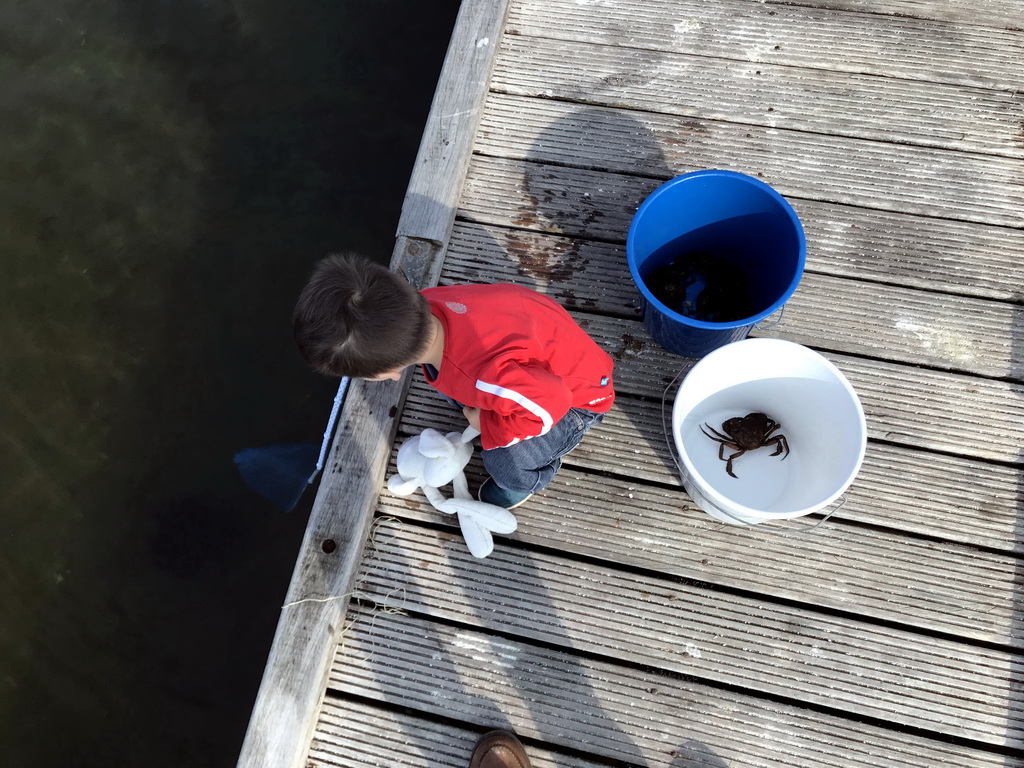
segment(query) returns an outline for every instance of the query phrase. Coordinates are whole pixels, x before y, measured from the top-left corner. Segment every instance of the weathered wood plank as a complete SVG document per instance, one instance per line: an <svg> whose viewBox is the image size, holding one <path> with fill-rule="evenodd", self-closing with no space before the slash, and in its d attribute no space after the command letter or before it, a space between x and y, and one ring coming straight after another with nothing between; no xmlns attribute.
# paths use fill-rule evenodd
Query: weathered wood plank
<svg viewBox="0 0 1024 768"><path fill-rule="evenodd" d="M824 356L838 366L854 386L865 410L869 438L909 447L1019 465L1024 463L1024 385L873 360L826 352ZM666 388L679 373L692 367L693 361L675 356L661 348L647 333L641 323L580 314L576 319L616 361L616 390L621 394L650 398L660 403Z"/></svg>
<svg viewBox="0 0 1024 768"><path fill-rule="evenodd" d="M965 643L926 637L903 630L882 628L849 619L815 615L802 608L767 603L761 598L731 595L657 576L620 571L606 564L592 565L555 555L499 547L485 561L473 560L459 536L383 520L376 530L373 547L367 552L358 597L443 620L463 622L545 644L695 677L718 684L830 708L891 723L997 745L1024 746L1024 694L1013 689L1024 667L1007 652L973 648ZM842 559L842 543L826 535L816 542ZM753 648L759 661L751 665Z"/></svg>
<svg viewBox="0 0 1024 768"><path fill-rule="evenodd" d="M595 45L586 35L578 42L529 37L506 36L491 86L497 92L521 96L563 100L578 104L621 107L684 117L834 135L1023 158L1024 148L1020 127L1024 114L1024 99L1012 89L999 91L831 71L791 65L752 62L742 57L742 50L732 49L740 60ZM1017 87L1024 87L1024 73L1018 72Z"/></svg>
<svg viewBox="0 0 1024 768"><path fill-rule="evenodd" d="M911 447L1015 464L1024 463L1024 388L1022 384L927 369L885 361L870 360L828 351L824 356L836 364L853 384L865 408L869 438ZM688 369L694 361L675 356L658 346L640 322L577 314L577 320L616 361L616 389L619 393L661 400L666 387L681 370Z"/></svg>
<svg viewBox="0 0 1024 768"><path fill-rule="evenodd" d="M1024 33L1007 29L984 28L978 15L956 24L855 12L867 5L848 2L843 13L827 9L828 2L773 4L736 0L718 0L712 4L695 0L583 0L522 0L509 16L508 33L598 43L628 49L692 53L705 56L843 72L866 73L886 78L962 84L1012 91L1021 86L1020 60L1024 60ZM997 19L1020 28L1021 10L1018 4L1012 17L1008 12L1014 3L1005 3ZM620 78L643 79L645 67L641 65L619 69ZM642 17L642 30L635 22Z"/></svg>
<svg viewBox="0 0 1024 768"><path fill-rule="evenodd" d="M694 169L717 168L740 171L767 181L783 195L854 206L1006 226L1024 228L1024 160L737 124L618 109L490 93L476 143L476 152L506 160L529 161L520 176L522 192L536 201L537 215L544 215L550 187L571 193L590 193L589 207L598 212L594 236L620 236L630 217L624 217L623 204L629 203L630 216L636 208L630 197L643 198L655 185L653 179L664 180ZM598 168L621 175L615 189L633 191L628 198L600 191L607 173L569 173L570 169ZM464 209L482 191L468 178Z"/></svg>
<svg viewBox="0 0 1024 768"><path fill-rule="evenodd" d="M829 764L849 768L932 768L937 765L988 768L1006 766L1003 757L791 706L762 700L733 691L725 693L698 682L634 670L467 629L431 624L415 617L361 612L336 660L330 683L332 689L369 699L396 701L425 713L471 721L503 715L516 724L521 735L569 748L585 748L588 753L650 768L675 768L682 764L821 768Z"/></svg>
<svg viewBox="0 0 1024 768"><path fill-rule="evenodd" d="M701 512L682 490L645 485L645 478L633 469L637 459L622 444L613 426L628 427L621 419L609 426L610 417L565 460L567 469L530 505L559 521L537 544L593 556L596 548L611 561L839 610L852 611L875 619L993 642L1024 646L1024 631L1015 620L1015 586L1019 564L1013 555L979 552L970 546L893 535L902 523L894 520L887 530L877 531L839 524L843 513L808 536L782 536L770 526L749 528L721 524ZM384 508L399 516L405 502L388 496L381 501ZM615 476L592 476L575 470L586 466ZM883 514L900 515L901 509L875 507ZM414 432L420 428L412 418L407 423ZM440 518L425 506L429 520ZM523 524L518 537L529 537ZM474 468L473 479L479 480L481 470Z"/></svg>
<svg viewBox="0 0 1024 768"><path fill-rule="evenodd" d="M846 501L834 520L853 520L886 529L931 537L963 544L1016 553L1024 552L1024 528L1017 515L1024 496L1024 470L953 456L870 442L861 471L846 495ZM664 432L659 401L621 397L599 428L570 455L566 465L628 479L631 494L646 482L682 486ZM415 434L428 427L448 431L462 428L461 415L439 404L438 395L419 381L411 389L400 427L403 434ZM599 478L582 476L571 482L605 484ZM672 494L673 505L679 498Z"/></svg>
<svg viewBox="0 0 1024 768"><path fill-rule="evenodd" d="M890 16L916 18L953 22L959 27L968 26L978 26L1023 31L1019 0L987 0L983 5L969 0L762 0L766 4L774 6L796 6L868 13Z"/></svg>
<svg viewBox="0 0 1024 768"><path fill-rule="evenodd" d="M404 201L396 236L421 239L439 246L446 245L470 156L469 148L473 142L510 0L497 0L493 2L464 3L461 9L434 96Z"/></svg>
<svg viewBox="0 0 1024 768"><path fill-rule="evenodd" d="M1024 230L988 227L959 224L950 228L950 237L956 229L964 229L959 248L943 241L944 233L932 240L937 225L953 223L908 216L880 223L877 216L858 209L794 201L808 239L807 272L849 277L885 285L903 285L937 294L936 302L945 300L941 293L1018 301L1024 298ZM455 224L445 262L446 280L452 283L522 281L559 299L568 306L629 316L638 312L637 292L627 267L624 244L597 241L461 220ZM488 212L488 220L499 220L504 213L497 209ZM921 240L933 244L933 249L926 252ZM507 209L503 215L513 215L516 211ZM914 240L915 229L921 236Z"/></svg>
<svg viewBox="0 0 1024 768"><path fill-rule="evenodd" d="M1021 302L1024 298L1024 230L921 217L792 199L807 236L809 270L885 283L895 283L928 290Z"/></svg>
<svg viewBox="0 0 1024 768"><path fill-rule="evenodd" d="M464 271L470 281L484 279L489 260L496 260L495 275L512 260L521 274L543 284L560 280L582 304L608 293L608 276L620 274L625 262L625 237L635 209L628 207L641 191L640 199L657 185L649 180L619 180L616 175L599 176L587 171L583 185L572 182L560 189L556 180L539 196L530 194L523 182L527 177L527 165L476 158L474 190L493 185L488 194L464 199L463 215L476 220L457 222L445 267ZM931 218L790 198L803 224L807 239L807 270L927 290L1020 302L1024 297L1024 230ZM602 212L594 207L594 194L615 204L608 226L602 225ZM587 280L573 279L577 271L586 269ZM573 239L548 235L556 228ZM609 242L582 239L596 234ZM572 171L564 170L566 180L572 180Z"/></svg>
<svg viewBox="0 0 1024 768"><path fill-rule="evenodd" d="M841 511L842 518L978 546L1020 553L1024 552L1024 526L1018 516L1024 496L1024 473L1021 469L973 461L962 457L928 453L870 442L865 461L855 483L846 494L847 500Z"/></svg>
<svg viewBox="0 0 1024 768"><path fill-rule="evenodd" d="M1024 379L1024 310L1019 305L867 283L848 279L806 274L796 292L786 306L784 316L778 324L756 332L757 336L777 337L820 348L903 363L912 363L982 376Z"/></svg>
<svg viewBox="0 0 1024 768"><path fill-rule="evenodd" d="M501 713L474 719L473 725L482 730L472 730L447 722L440 722L406 713L382 709L367 703L329 696L324 701L309 757L309 767L336 766L344 768L466 768L474 745L486 729L515 727ZM531 744L528 751L533 768L602 768L607 765L559 753Z"/></svg>
<svg viewBox="0 0 1024 768"><path fill-rule="evenodd" d="M832 354L828 356L843 372L855 387L869 415L868 433L871 438L909 446L1016 464L1024 464L1024 389L1021 385L925 370L914 367L888 364Z"/></svg>
<svg viewBox="0 0 1024 768"><path fill-rule="evenodd" d="M1018 305L983 299L938 294L934 292L806 273L779 323L754 335L778 337L829 350L994 377L1024 378L1024 310ZM446 258L446 282L515 282L544 290L569 308L638 317L637 294L622 251L605 244L588 244L557 238L532 238L512 232L501 234L501 242L485 243L460 239L452 243Z"/></svg>

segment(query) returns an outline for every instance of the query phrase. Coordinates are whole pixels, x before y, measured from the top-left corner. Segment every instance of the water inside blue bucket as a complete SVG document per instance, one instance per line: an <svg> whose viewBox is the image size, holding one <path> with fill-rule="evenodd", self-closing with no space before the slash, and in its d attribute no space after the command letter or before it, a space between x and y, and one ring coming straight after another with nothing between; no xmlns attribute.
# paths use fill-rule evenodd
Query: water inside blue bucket
<svg viewBox="0 0 1024 768"><path fill-rule="evenodd" d="M734 265L730 260L709 252L672 249L671 255L644 275L644 282L655 298L669 309L698 321L717 323L744 319L754 313L755 306L751 298L750 282L745 272Z"/></svg>
<svg viewBox="0 0 1024 768"><path fill-rule="evenodd" d="M641 273L645 284L652 294L670 309L695 320L716 323L744 322L750 324L758 321L749 319L774 311L776 302L786 293L792 279L798 245L792 229L780 225L779 217L768 213L754 213L735 217L704 226L680 236L654 251L644 263ZM779 267L779 252L794 254L793 265ZM678 293L681 301L671 302Z"/></svg>

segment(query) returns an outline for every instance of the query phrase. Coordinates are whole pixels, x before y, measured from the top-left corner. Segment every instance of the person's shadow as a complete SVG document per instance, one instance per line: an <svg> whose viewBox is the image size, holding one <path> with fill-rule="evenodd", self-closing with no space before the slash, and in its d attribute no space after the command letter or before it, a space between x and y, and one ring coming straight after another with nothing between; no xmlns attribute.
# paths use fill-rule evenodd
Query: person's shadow
<svg viewBox="0 0 1024 768"><path fill-rule="evenodd" d="M661 394L692 361L663 350L642 325L638 291L628 269L625 241L633 216L644 199L664 181L696 168L668 166L661 138L627 112L597 107L576 107L555 103L546 107L553 120L538 132L524 158L510 171L507 163L478 158L452 239L466 264L445 275L450 283L487 278L524 284L550 296L567 308L615 360L618 401L596 435L618 433L621 440L645 445L644 451L629 454L631 475L678 485L677 473L660 419L651 419L652 408L636 395L654 389ZM614 152L611 173L580 166L597 165L610 142L618 147L628 135L628 152ZM585 441L574 454L577 461L598 462L591 455L598 443ZM700 144L704 135L696 128L690 134L673 136L673 141ZM507 210L510 199L516 207L510 218ZM489 264L485 274L473 262ZM510 101L507 120L518 105ZM580 145L580 137L587 137L588 144Z"/></svg>
<svg viewBox="0 0 1024 768"><path fill-rule="evenodd" d="M646 195L677 172L667 167L659 142L640 123L622 112L597 108L570 109L540 132L522 165L522 178L507 181L520 190L514 219L519 228L502 227L500 217L489 218L485 204L460 210L441 282L445 284L480 281L517 283L545 293L567 307L618 363L626 360L635 365L640 357L653 373L670 382L686 361L662 350L640 325L636 291L629 275L623 243L634 212ZM482 580L502 578L500 561L510 558L515 562L518 582L534 584L531 602L544 619L542 632L535 629L526 615L515 618L482 608L487 603L481 600L474 624L509 637L536 640L549 647L574 648L573 638L558 615L558 600L544 592L545 569L526 548L516 546L512 554L501 553L473 564L473 574L461 587L472 592ZM649 766L644 750L604 707L600 696L590 688L588 673L567 653L563 661L571 671L562 678L573 682L575 712L602 733L601 757ZM570 167L560 161L557 148L567 135L600 135L626 132L634 138L635 173L614 176ZM536 732L530 736L559 744L558 720L551 720L549 701L524 699L537 709L532 718ZM685 740L674 754L689 765L726 766L705 744ZM439 403L435 407L425 406L422 420L414 428L460 429L459 415ZM633 430L651 445L647 454L668 473L672 465L664 442L649 424L634 424ZM536 674L524 654L504 663L511 678L525 680ZM619 394L619 402L628 404L608 417L625 423L631 418L630 395ZM495 702L489 727L510 727L505 716ZM453 574L465 573L467 566L461 553L449 562ZM469 467L471 483L482 478L478 457ZM497 199L511 193L511 189L490 189ZM621 332L621 319L631 320L628 332ZM529 525L529 511L519 513L523 525ZM478 698L484 693L467 690L466 695ZM576 450L582 452L592 435Z"/></svg>
<svg viewBox="0 0 1024 768"><path fill-rule="evenodd" d="M436 698L448 697L471 710L477 727L511 729L530 739L575 751L589 751L588 743L576 744L566 738L563 720L569 713L557 711L562 696L570 696L579 739L590 738L605 757L638 766L649 765L641 749L619 724L620 714L606 710L603 701L590 685L590 675L572 650L576 644L560 615L566 600L551 594L545 587L552 568L537 561L528 548L509 544L507 537L496 537L496 552L481 561L467 556L455 519L434 513L419 491L410 497L416 518L455 529L407 546L404 534L382 526L372 545L379 549L379 555L372 555L368 581L380 606L434 615L437 595L419 590L416 585L427 561L439 556L434 545L443 551L444 568L453 575L451 587L476 614L470 619L441 615L443 621L454 621L464 628L453 644L450 627L419 621L414 631L432 650L431 670L436 677L450 682ZM465 429L463 414L437 393L425 389L418 370L412 373L414 379L399 442L429 426L444 433ZM520 271L503 241L481 228L474 230L476 263L488 263L487 276L477 275L476 281L496 282L493 269L509 281L542 289L538 281ZM495 671L486 686L457 683L466 676L465 665L479 663L484 658ZM378 618L368 631L371 638L367 662L376 665L375 650L390 640L374 634L402 619L391 616ZM466 471L472 490L482 481L484 475L478 449ZM510 593L503 600L494 596L508 586L511 571L515 573L514 584L529 585L529 598ZM399 268L416 283L430 271L414 261ZM393 705L406 707L414 704L401 691L389 696ZM381 690L389 692L388 669L380 669ZM448 273L441 283L463 282ZM517 711L505 711L507 701L516 702ZM558 684L551 682L552 668L557 668ZM421 205L436 205L433 201L420 200ZM472 658L465 658L469 645Z"/></svg>

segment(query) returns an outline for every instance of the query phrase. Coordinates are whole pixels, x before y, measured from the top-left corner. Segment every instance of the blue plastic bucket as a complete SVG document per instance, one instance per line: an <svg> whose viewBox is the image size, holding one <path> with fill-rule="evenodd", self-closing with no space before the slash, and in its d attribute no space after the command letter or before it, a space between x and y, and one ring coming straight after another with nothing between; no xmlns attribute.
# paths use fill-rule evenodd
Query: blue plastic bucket
<svg viewBox="0 0 1024 768"><path fill-rule="evenodd" d="M640 293L645 327L663 348L681 356L698 358L725 344L745 338L753 326L779 310L796 290L804 269L806 246L802 225L789 203L769 185L745 174L722 170L703 170L679 176L661 185L644 200L633 219L627 237L627 261L634 281ZM675 287L681 303L673 307L664 302L664 274L686 274L686 288ZM708 306L711 295L729 303L727 310L700 312L698 308ZM697 267L687 271L689 262L710 265L706 284Z"/></svg>

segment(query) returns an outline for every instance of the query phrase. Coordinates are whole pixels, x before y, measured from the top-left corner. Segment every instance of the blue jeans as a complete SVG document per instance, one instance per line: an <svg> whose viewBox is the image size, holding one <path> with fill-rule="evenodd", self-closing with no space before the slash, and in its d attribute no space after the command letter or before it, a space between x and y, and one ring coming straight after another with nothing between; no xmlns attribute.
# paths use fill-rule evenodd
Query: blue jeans
<svg viewBox="0 0 1024 768"><path fill-rule="evenodd" d="M498 485L506 490L525 493L537 493L549 484L561 466L561 458L577 446L591 427L601 422L605 414L573 408L544 435L531 438L507 447L490 449L482 451L483 464L489 475Z"/></svg>

